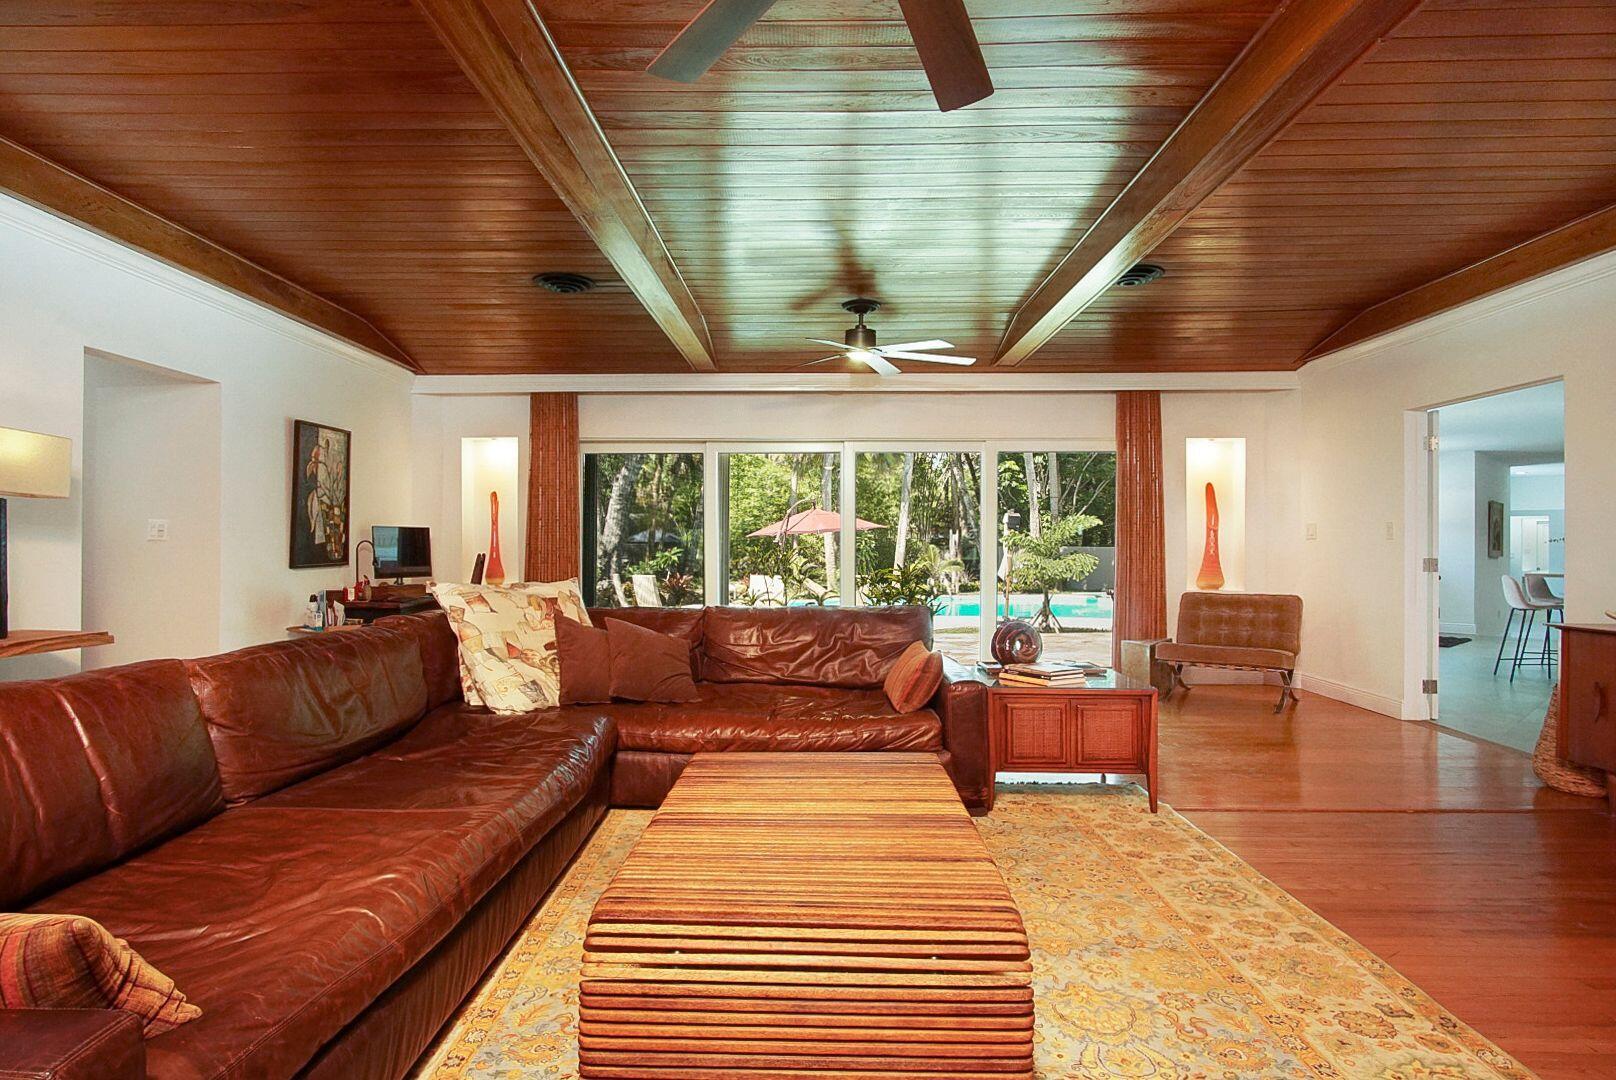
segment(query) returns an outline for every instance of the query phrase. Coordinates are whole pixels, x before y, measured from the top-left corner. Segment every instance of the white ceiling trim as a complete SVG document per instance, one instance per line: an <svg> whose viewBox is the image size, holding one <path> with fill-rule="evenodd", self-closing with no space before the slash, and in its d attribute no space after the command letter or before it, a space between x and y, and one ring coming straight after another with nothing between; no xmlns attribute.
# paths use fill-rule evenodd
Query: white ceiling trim
<svg viewBox="0 0 1616 1080"><path fill-rule="evenodd" d="M605 375L424 375L414 378L414 394L441 396L504 395L550 392L599 394L826 393L1109 393L1125 390L1248 392L1298 390L1300 377L1293 371L1275 372L1193 372L1109 374L996 372L969 375L914 373L888 378L873 375L766 373L693 373Z"/></svg>

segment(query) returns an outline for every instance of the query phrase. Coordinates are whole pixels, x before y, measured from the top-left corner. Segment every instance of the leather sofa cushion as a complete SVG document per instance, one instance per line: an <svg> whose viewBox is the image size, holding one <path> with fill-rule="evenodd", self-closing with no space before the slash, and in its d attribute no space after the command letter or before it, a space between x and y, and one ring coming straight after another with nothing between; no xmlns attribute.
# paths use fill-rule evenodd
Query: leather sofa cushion
<svg viewBox="0 0 1616 1080"><path fill-rule="evenodd" d="M225 799L238 805L353 759L394 738L415 723L427 709L428 693L419 646L414 633L378 625L359 630L253 647L185 663L215 750Z"/></svg>
<svg viewBox="0 0 1616 1080"><path fill-rule="evenodd" d="M589 614L594 626L604 626L605 619L616 619L661 633L684 638L691 643L692 678L699 678L705 616L706 608L589 608Z"/></svg>
<svg viewBox="0 0 1616 1080"><path fill-rule="evenodd" d="M423 673L427 690L427 708L432 709L444 704L460 700L462 696L458 641L442 609L403 615L388 616L376 621L376 625L403 631L415 637L421 654Z"/></svg>
<svg viewBox="0 0 1616 1080"><path fill-rule="evenodd" d="M683 637L661 633L623 620L608 618L605 622L608 643L610 696L630 701L676 703L694 701L698 696L691 674L690 645Z"/></svg>
<svg viewBox="0 0 1616 1080"><path fill-rule="evenodd" d="M0 684L0 908L12 908L34 895L84 876L211 816L223 808L220 779L211 742L180 661L164 660L112 668L54 680Z"/></svg>
<svg viewBox="0 0 1616 1080"><path fill-rule="evenodd" d="M1281 650L1245 647L1187 644L1164 642L1156 646L1155 657L1163 661L1193 665L1248 667L1270 669L1293 669L1295 665L1295 654Z"/></svg>
<svg viewBox="0 0 1616 1080"><path fill-rule="evenodd" d="M707 751L802 751L935 750L941 748L941 722L930 709L904 714L894 712L883 691L850 691L816 687L751 684L698 683L699 700L679 705L619 704L603 707L617 724L618 747L623 750L686 754Z"/></svg>
<svg viewBox="0 0 1616 1080"><path fill-rule="evenodd" d="M1285 594L1186 592L1181 598L1174 641L1180 645L1212 645L1275 650L1293 655L1299 652L1303 601L1299 596Z"/></svg>
<svg viewBox="0 0 1616 1080"><path fill-rule="evenodd" d="M887 672L909 645L919 641L931 647L931 612L923 606L868 609L803 608L777 609L709 607L704 623L702 677L703 681L789 683L857 689L880 688Z"/></svg>
<svg viewBox="0 0 1616 1080"><path fill-rule="evenodd" d="M39 909L73 911L99 920L182 986L204 1015L146 1045L151 1075L195 1078L292 1075L435 945L598 781L611 756L611 724L581 711L502 718L454 705L442 707L387 750L233 810L139 857L42 900Z"/></svg>

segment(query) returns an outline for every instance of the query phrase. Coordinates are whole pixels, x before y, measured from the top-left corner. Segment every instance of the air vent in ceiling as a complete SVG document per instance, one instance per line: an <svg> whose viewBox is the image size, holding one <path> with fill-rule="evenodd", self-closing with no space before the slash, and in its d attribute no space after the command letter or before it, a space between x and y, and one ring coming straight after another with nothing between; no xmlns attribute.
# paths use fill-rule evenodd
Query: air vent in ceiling
<svg viewBox="0 0 1616 1080"><path fill-rule="evenodd" d="M1122 287L1136 287L1151 283L1164 276L1165 270L1156 264L1140 263L1132 267L1117 280L1116 284Z"/></svg>
<svg viewBox="0 0 1616 1080"><path fill-rule="evenodd" d="M586 292L595 288L596 282L591 278L580 274L564 272L539 273L533 277L533 283L553 293L562 294L574 294Z"/></svg>

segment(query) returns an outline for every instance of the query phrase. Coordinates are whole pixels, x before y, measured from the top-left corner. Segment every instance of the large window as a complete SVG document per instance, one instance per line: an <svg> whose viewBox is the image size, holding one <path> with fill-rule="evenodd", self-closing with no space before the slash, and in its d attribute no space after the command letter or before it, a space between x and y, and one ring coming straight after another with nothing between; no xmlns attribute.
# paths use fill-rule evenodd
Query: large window
<svg viewBox="0 0 1616 1080"><path fill-rule="evenodd" d="M1111 451L1058 452L1000 451L997 463L999 538L995 615L1029 619L1045 636L1046 651L1061 657L1099 660L1108 655L1115 581L1115 453Z"/></svg>
<svg viewBox="0 0 1616 1080"><path fill-rule="evenodd" d="M1047 654L1098 660L1108 658L1114 579L1115 452L1082 444L939 443L930 444L846 443L603 445L585 450L585 588L592 603L606 606L723 604L765 606L926 604L933 610L937 647L968 663L987 656L987 638L997 620L1009 615L1033 620L1044 633Z"/></svg>
<svg viewBox="0 0 1616 1080"><path fill-rule="evenodd" d="M704 603L704 486L702 453L594 453L584 456L585 525L584 557L586 601L598 606L684 606Z"/></svg>
<svg viewBox="0 0 1616 1080"><path fill-rule="evenodd" d="M777 606L839 603L841 519L839 512L841 452L837 450L778 453L724 453L719 458L719 486L724 502L719 515L723 525L721 572L729 603L751 606Z"/></svg>
<svg viewBox="0 0 1616 1080"><path fill-rule="evenodd" d="M856 456L857 577L861 605L924 604L933 608L937 643L947 653L965 661L976 660L980 603L981 453L961 451L857 452Z"/></svg>

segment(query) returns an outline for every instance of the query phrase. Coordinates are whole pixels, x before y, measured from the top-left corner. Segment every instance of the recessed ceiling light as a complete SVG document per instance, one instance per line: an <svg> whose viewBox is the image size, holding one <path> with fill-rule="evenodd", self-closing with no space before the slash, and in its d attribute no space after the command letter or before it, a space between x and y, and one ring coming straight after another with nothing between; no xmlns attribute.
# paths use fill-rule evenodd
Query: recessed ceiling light
<svg viewBox="0 0 1616 1080"><path fill-rule="evenodd" d="M589 291L595 288L597 282L585 275L567 272L548 272L535 275L532 279L534 284L548 291L559 294L575 294Z"/></svg>

